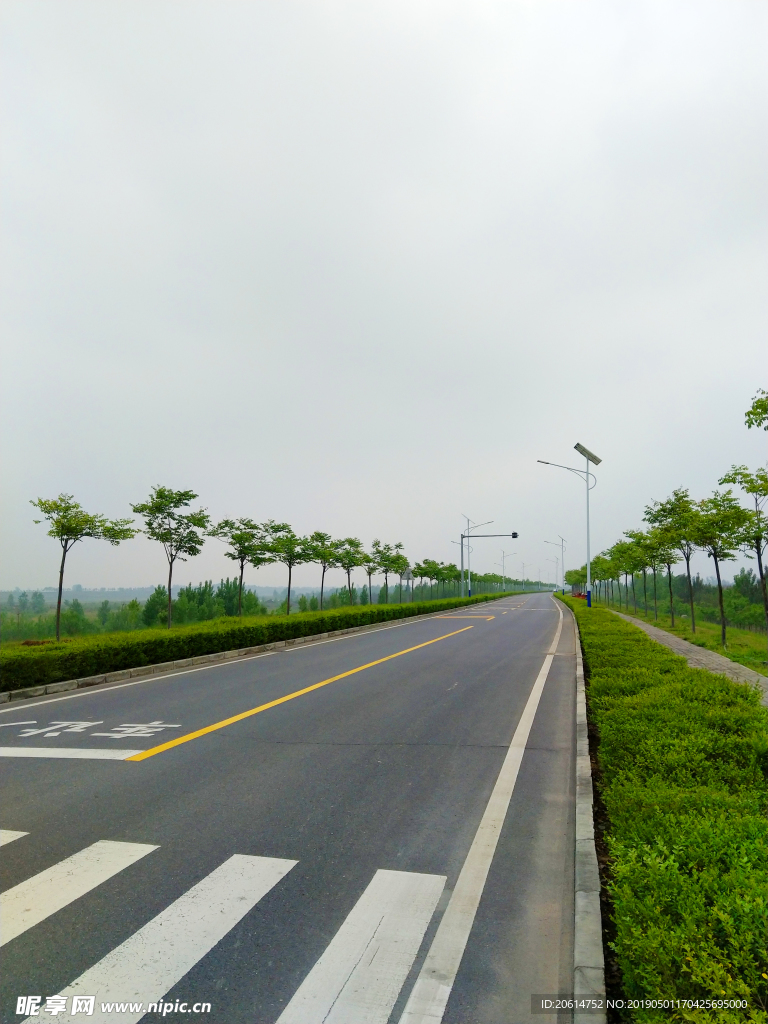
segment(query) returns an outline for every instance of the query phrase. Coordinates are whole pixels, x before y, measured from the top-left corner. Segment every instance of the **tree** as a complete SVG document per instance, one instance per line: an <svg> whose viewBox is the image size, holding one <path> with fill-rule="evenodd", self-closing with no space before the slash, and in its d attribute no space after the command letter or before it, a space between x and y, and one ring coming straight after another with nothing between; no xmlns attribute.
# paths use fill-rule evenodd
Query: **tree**
<svg viewBox="0 0 768 1024"><path fill-rule="evenodd" d="M687 489L678 488L664 502L655 502L645 510L645 520L664 529L670 542L682 556L686 565L692 633L696 632L693 590L690 566L690 560L696 549L695 537L697 533L699 510L690 497ZM674 625L674 616L671 623Z"/></svg>
<svg viewBox="0 0 768 1024"><path fill-rule="evenodd" d="M365 553L361 563L368 578L368 589L369 603L373 604L372 597L372 576L376 573L380 571L380 565L375 551L371 553ZM374 547L379 542L374 540Z"/></svg>
<svg viewBox="0 0 768 1024"><path fill-rule="evenodd" d="M333 541L329 534L316 530L308 539L308 550L311 556L308 560L320 564L322 570L321 581L320 610L323 610L324 586L324 580L327 569L338 566L337 557L338 542Z"/></svg>
<svg viewBox="0 0 768 1024"><path fill-rule="evenodd" d="M101 514L87 514L71 495L62 493L55 499L39 499L29 502L42 513L43 518L49 525L48 535L57 539L62 546L56 615L56 639L60 640L60 631L62 592L66 558L73 545L84 538L103 539L115 546L124 540L133 538L138 531L134 528L130 519L108 520ZM42 520L33 520L39 524Z"/></svg>
<svg viewBox="0 0 768 1024"><path fill-rule="evenodd" d="M283 563L288 569L288 586L286 604L286 614L290 615L290 606L292 575L292 571L295 566L311 561L313 552L308 538L298 537L288 523L278 524L271 520L264 524L264 528L269 537L268 551L274 556L274 560Z"/></svg>
<svg viewBox="0 0 768 1024"><path fill-rule="evenodd" d="M670 540L665 531L657 527L653 527L646 535L645 544L645 551L648 564L653 574L654 606L654 620L658 620L658 608L657 575L665 565L669 564L667 559L675 560Z"/></svg>
<svg viewBox="0 0 768 1024"><path fill-rule="evenodd" d="M198 555L204 544L203 531L208 529L210 520L206 510L183 512L198 495L190 490L175 491L159 485L154 487L147 501L131 506L134 512L143 516L145 524L144 532L149 538L162 544L168 564L167 628L171 629L172 617L172 574L176 560L186 561L188 557Z"/></svg>
<svg viewBox="0 0 768 1024"><path fill-rule="evenodd" d="M209 530L209 535L230 544L231 551L225 552L225 556L239 564L238 616L242 616L242 603L244 567L246 563L256 566L272 563L274 559L267 550L267 543L263 527L246 517L236 520L224 519Z"/></svg>
<svg viewBox="0 0 768 1024"><path fill-rule="evenodd" d="M767 626L768 628L768 591L763 556L768 540L768 520L766 516L765 507L768 496L768 471L761 466L755 473L750 473L746 466L735 466L719 480L719 484L735 484L752 497L754 504L754 510L744 530L744 548L755 553L758 566L758 573Z"/></svg>
<svg viewBox="0 0 768 1024"><path fill-rule="evenodd" d="M700 514L697 539L698 544L713 559L716 571L721 627L721 645L726 648L726 626L720 565L722 561L734 559L743 537L743 532L749 520L749 514L737 501L730 490L723 492L715 491L712 497L699 502Z"/></svg>
<svg viewBox="0 0 768 1024"><path fill-rule="evenodd" d="M748 428L756 427L768 431L768 392L763 389L759 389L753 399L752 404L745 414L745 423Z"/></svg>
<svg viewBox="0 0 768 1024"><path fill-rule="evenodd" d="M403 543L398 543L394 545L386 544L382 545L380 541L374 540L372 547L374 556L377 560L380 571L384 573L385 577L385 589L386 603L388 603L388 575L397 571L393 560L399 556L403 549Z"/></svg>
<svg viewBox="0 0 768 1024"><path fill-rule="evenodd" d="M347 576L350 605L354 603L353 599L351 579L351 572L362 565L365 556L365 552L361 541L356 538L349 537L337 542L336 551L336 561L338 566L344 570Z"/></svg>
<svg viewBox="0 0 768 1024"><path fill-rule="evenodd" d="M400 580L399 587L400 591L399 596L400 603L402 603L402 580L410 565L409 561L404 554L397 552L391 560L392 571L397 574ZM395 548L402 548L401 544Z"/></svg>

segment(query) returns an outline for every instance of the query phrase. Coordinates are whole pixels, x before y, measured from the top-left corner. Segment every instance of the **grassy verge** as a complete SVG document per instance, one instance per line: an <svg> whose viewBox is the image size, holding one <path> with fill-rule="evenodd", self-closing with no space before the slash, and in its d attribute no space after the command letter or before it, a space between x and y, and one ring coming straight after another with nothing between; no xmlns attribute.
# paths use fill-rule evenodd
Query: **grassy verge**
<svg viewBox="0 0 768 1024"><path fill-rule="evenodd" d="M325 612L249 618L224 618L188 626L123 633L93 635L34 646L10 645L0 649L0 692L184 659L201 655L258 646L265 644L459 607L502 598L504 593L466 598L456 598L400 604L345 607Z"/></svg>
<svg viewBox="0 0 768 1024"><path fill-rule="evenodd" d="M714 651L757 672L768 675L768 638L763 634L736 627L727 626L727 647L723 648L720 642L721 634L720 625L697 620L695 634L691 631L689 619L683 619L676 614L674 629L671 624L671 618L660 614L658 620L654 620L652 609L647 617L640 606L636 615L631 602L629 612L625 606L619 607L618 602L608 606L617 611L634 616L703 648ZM598 604L598 609L607 606Z"/></svg>
<svg viewBox="0 0 768 1024"><path fill-rule="evenodd" d="M757 690L723 676L687 667L686 661L603 608L586 609L584 602L565 598L578 620L584 654L589 719L597 738L598 790L609 820L605 838L610 859L602 877L613 907L612 955L620 970L626 1000L747 1000L749 1009L680 1004L669 1010L648 1007L625 1010L614 1019L641 1022L697 1021L706 1024L768 1021L768 971L766 941L768 930L768 784L768 711L760 705Z"/></svg>

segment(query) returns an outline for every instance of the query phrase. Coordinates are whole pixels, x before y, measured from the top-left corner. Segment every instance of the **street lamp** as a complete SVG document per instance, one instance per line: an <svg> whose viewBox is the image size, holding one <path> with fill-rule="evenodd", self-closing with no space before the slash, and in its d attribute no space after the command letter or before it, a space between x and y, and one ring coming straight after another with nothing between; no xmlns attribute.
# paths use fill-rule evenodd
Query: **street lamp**
<svg viewBox="0 0 768 1024"><path fill-rule="evenodd" d="M526 566L533 563L529 563L521 562L522 570L522 586L523 592L525 589L525 572Z"/></svg>
<svg viewBox="0 0 768 1024"><path fill-rule="evenodd" d="M502 550L502 563L494 563L498 566L499 564L502 568L502 575L503 589L505 593L506 591L505 561L505 557L516 554L515 552L509 553Z"/></svg>
<svg viewBox="0 0 768 1024"><path fill-rule="evenodd" d="M545 460L536 460L540 463L554 466L558 468L563 468L581 477L585 481L586 489L586 524L587 546L587 605L591 608L591 567L590 544L589 497L590 490L596 485L596 477L589 470L589 462L597 466L603 461L578 442L573 448L585 457L585 469L581 470L560 464L551 463ZM590 477L594 482L590 484Z"/></svg>
<svg viewBox="0 0 768 1024"><path fill-rule="evenodd" d="M555 578L555 591L557 588L557 583L559 576L559 559L556 555L555 558L549 558L545 560L549 561L555 564L556 569Z"/></svg>
<svg viewBox="0 0 768 1024"><path fill-rule="evenodd" d="M561 568L562 592L564 596L564 583L565 585L564 576L564 549L566 542L562 536L558 535L560 543L556 542L545 541L543 542L561 548Z"/></svg>

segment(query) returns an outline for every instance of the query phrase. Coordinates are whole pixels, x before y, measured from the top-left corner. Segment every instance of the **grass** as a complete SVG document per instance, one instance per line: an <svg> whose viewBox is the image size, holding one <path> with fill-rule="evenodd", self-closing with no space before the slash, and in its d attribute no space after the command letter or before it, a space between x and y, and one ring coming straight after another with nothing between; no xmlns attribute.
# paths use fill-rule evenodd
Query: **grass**
<svg viewBox="0 0 768 1024"><path fill-rule="evenodd" d="M577 617L584 655L588 713L599 797L608 819L604 839L609 859L601 864L601 878L611 904L609 963L618 966L625 1000L679 1000L670 1010L638 1005L612 1018L641 1024L692 1021L702 1024L768 1023L768 818L768 710L761 706L759 690L715 673L688 667L685 660L603 607L586 608L585 602L564 598ZM703 1007L703 1000L746 1000L746 1008Z"/></svg>
<svg viewBox="0 0 768 1024"><path fill-rule="evenodd" d="M652 608L647 617L639 604L636 616L631 601L629 613L624 605L596 603L596 607L608 607L636 617L698 646L718 653L737 663L741 664L764 675L768 675L768 637L764 634L729 626L726 633L727 646L724 648L720 642L721 630L719 623L697 621L695 634L691 631L689 618L683 618L677 613L673 629L670 616L659 614L658 620L654 620Z"/></svg>

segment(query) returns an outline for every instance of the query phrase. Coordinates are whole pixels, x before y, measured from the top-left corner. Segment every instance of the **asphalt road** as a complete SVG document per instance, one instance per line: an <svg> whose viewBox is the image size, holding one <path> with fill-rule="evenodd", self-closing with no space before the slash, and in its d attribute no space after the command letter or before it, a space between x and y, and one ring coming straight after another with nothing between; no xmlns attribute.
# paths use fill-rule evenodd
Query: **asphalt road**
<svg viewBox="0 0 768 1024"><path fill-rule="evenodd" d="M2 1021L202 1021L212 1024L359 1024L388 1021L504 1024L555 1019L530 1015L531 994L571 991L573 911L575 653L572 624L548 595L516 595L492 604L187 672L20 703L0 712L2 787ZM141 1007L101 1012L103 1001L142 1003ZM39 1016L27 1003L17 1007L18 997L40 996ZM145 1012L158 999L166 1012Z"/></svg>

